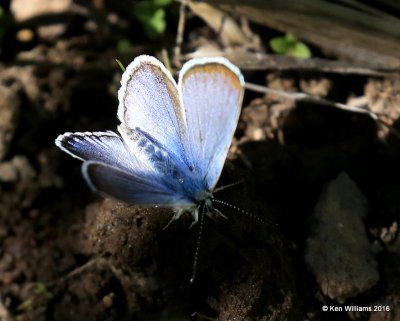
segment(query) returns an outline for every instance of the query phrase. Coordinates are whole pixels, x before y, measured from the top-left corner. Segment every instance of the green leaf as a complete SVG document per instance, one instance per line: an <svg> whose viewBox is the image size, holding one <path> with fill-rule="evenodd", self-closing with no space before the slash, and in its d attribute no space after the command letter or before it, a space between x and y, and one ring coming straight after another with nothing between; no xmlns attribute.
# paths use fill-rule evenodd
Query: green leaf
<svg viewBox="0 0 400 321"><path fill-rule="evenodd" d="M161 7L167 6L168 5L172 3L172 0L153 0L153 2L156 6Z"/></svg>
<svg viewBox="0 0 400 321"><path fill-rule="evenodd" d="M166 28L165 16L165 12L163 8L162 10L161 8L154 12L154 13L152 17L148 21L148 27L152 29L155 33L160 34L164 32Z"/></svg>
<svg viewBox="0 0 400 321"><path fill-rule="evenodd" d="M122 39L117 42L117 51L121 54L126 54L130 53L133 47L132 43L127 39Z"/></svg>
<svg viewBox="0 0 400 321"><path fill-rule="evenodd" d="M144 0L146 1L136 2L134 9L135 9L134 14L137 19L141 22L146 33L150 38L155 38L164 33L166 26L166 19L165 21L166 13L164 7L170 4L173 0Z"/></svg>
<svg viewBox="0 0 400 321"><path fill-rule="evenodd" d="M298 40L293 34L289 33L287 33L284 38L286 39L284 40L288 41L286 42L290 44L298 42Z"/></svg>
<svg viewBox="0 0 400 321"><path fill-rule="evenodd" d="M30 298L24 301L20 304L17 307L17 311L27 311L32 310L33 306L33 299Z"/></svg>
<svg viewBox="0 0 400 321"><path fill-rule="evenodd" d="M273 52L280 54L286 54L288 50L288 44L285 37L276 37L271 39L270 38L269 44Z"/></svg>
<svg viewBox="0 0 400 321"><path fill-rule="evenodd" d="M291 55L298 58L310 58L311 56L311 52L307 45L301 42L297 42L293 47L290 52L290 56Z"/></svg>
<svg viewBox="0 0 400 321"><path fill-rule="evenodd" d="M138 20L142 22L146 22L149 18L151 18L154 13L157 9L158 7L154 5L155 4L151 1L144 1L136 3L134 10L135 8L134 14Z"/></svg>
<svg viewBox="0 0 400 321"><path fill-rule="evenodd" d="M312 54L308 46L304 43L300 41L292 34L289 33L282 37L277 37L270 39L269 44L271 48L274 53L287 55L299 58L311 58Z"/></svg>
<svg viewBox="0 0 400 321"><path fill-rule="evenodd" d="M49 299L49 300L53 298L53 294L50 292L45 284L41 282L37 282L39 283L36 283L35 292L42 295L47 299Z"/></svg>

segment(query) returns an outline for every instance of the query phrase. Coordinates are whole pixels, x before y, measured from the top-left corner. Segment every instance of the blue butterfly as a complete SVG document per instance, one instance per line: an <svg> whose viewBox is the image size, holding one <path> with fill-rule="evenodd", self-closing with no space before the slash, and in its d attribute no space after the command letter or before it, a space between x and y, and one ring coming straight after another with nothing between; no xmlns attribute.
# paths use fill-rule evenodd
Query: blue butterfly
<svg viewBox="0 0 400 321"><path fill-rule="evenodd" d="M244 79L238 68L224 58L197 58L185 63L180 73L178 85L162 63L153 57L143 55L136 58L127 68L123 74L118 95L119 103L117 116L121 123L118 127L119 134L110 131L65 133L56 139L55 144L61 149L74 157L84 161L82 168L83 177L93 191L130 203L142 205L156 205L176 208L173 220L178 218L186 211L192 212L195 224L198 220L200 207L210 217L222 215L213 205L213 192L221 173L239 119L244 91Z"/></svg>

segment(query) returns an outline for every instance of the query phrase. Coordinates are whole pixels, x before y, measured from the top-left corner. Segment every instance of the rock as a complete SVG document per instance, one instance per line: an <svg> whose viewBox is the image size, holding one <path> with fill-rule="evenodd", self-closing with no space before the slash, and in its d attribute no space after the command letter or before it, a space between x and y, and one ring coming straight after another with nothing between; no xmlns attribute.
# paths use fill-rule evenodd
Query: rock
<svg viewBox="0 0 400 321"><path fill-rule="evenodd" d="M17 22L21 22L29 19L43 15L55 14L59 14L65 12L72 4L72 0L59 0L55 1L51 0L12 0L10 4L10 10L12 13L14 18Z"/></svg>
<svg viewBox="0 0 400 321"><path fill-rule="evenodd" d="M0 181L9 183L10 182L14 182L17 180L18 176L17 170L12 163L13 162L2 162L4 163L0 163Z"/></svg>
<svg viewBox="0 0 400 321"><path fill-rule="evenodd" d="M10 9L13 14L14 18L17 22L23 22L30 19L41 17L41 16L58 15L68 12L72 6L72 0L59 0L55 1L51 0L11 0ZM65 32L67 26L63 23L54 23L50 25L46 23L38 27L37 30L39 37L45 40L52 41L56 40L61 35Z"/></svg>
<svg viewBox="0 0 400 321"><path fill-rule="evenodd" d="M7 153L12 139L16 129L19 118L20 101L18 97L13 90L2 85L0 85L0 160L4 158Z"/></svg>
<svg viewBox="0 0 400 321"><path fill-rule="evenodd" d="M43 26L41 26L37 28L37 32L40 38L45 40L52 41L56 41L66 30L66 25L61 23L56 24Z"/></svg>
<svg viewBox="0 0 400 321"><path fill-rule="evenodd" d="M312 236L306 241L305 260L308 266L315 276L322 292L331 299L343 304L347 298L355 297L376 285L379 279L373 248L368 239L365 226L363 220L367 213L367 202L364 196L347 174L341 173L338 178L328 183L314 210L313 217L314 223L311 232Z"/></svg>
<svg viewBox="0 0 400 321"><path fill-rule="evenodd" d="M5 162L0 163L0 182L7 182L9 183L19 181L29 181L33 179L36 175L35 171L30 164L27 158L23 156L16 155L11 161Z"/></svg>
<svg viewBox="0 0 400 321"><path fill-rule="evenodd" d="M0 303L0 320L8 321L12 320L10 313L6 306L1 302Z"/></svg>
<svg viewBox="0 0 400 321"><path fill-rule="evenodd" d="M150 215L148 208L134 207L125 204L108 198L101 202L92 204L87 209L86 214L87 218L85 235L87 235L87 242L82 243L82 248L87 248L89 252L94 252L102 255L106 254L110 254L119 261L126 262L133 264L137 262L145 256L154 246L154 240L167 223L173 213L172 211L166 209L154 208L150 211L154 215ZM158 219L160 216L164 217L163 223Z"/></svg>
<svg viewBox="0 0 400 321"><path fill-rule="evenodd" d="M20 181L30 181L36 176L36 172L35 171L29 162L29 160L24 156L17 155L11 161L13 165L17 170L18 172L18 176Z"/></svg>

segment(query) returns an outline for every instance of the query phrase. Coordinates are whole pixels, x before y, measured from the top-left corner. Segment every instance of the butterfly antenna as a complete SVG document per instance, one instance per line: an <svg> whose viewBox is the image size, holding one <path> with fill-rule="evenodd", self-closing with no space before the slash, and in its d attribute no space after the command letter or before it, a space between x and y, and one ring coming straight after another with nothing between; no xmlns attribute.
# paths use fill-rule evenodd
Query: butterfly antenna
<svg viewBox="0 0 400 321"><path fill-rule="evenodd" d="M200 247L202 236L204 222L205 210L205 206L203 205L200 217L199 228L198 236L196 246L194 258L193 263L192 271L192 275L190 281L190 282L192 285L194 281L196 276L197 271L198 259L199 255Z"/></svg>
<svg viewBox="0 0 400 321"><path fill-rule="evenodd" d="M241 180L230 184L229 184L222 186L219 187L214 190L213 193L217 193L218 192L234 186L241 184L243 181Z"/></svg>
<svg viewBox="0 0 400 321"><path fill-rule="evenodd" d="M273 223L262 219L256 215L253 214L238 207L234 205L221 200L213 199L213 202L229 207L248 217L249 217L267 226L276 226L278 225Z"/></svg>

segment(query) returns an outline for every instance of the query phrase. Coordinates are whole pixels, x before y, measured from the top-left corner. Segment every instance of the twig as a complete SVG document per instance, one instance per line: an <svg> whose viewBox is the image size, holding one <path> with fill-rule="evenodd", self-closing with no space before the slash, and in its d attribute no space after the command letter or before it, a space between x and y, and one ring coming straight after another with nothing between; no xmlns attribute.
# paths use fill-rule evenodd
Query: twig
<svg viewBox="0 0 400 321"><path fill-rule="evenodd" d="M378 116L379 115L367 109L359 108L361 107L349 106L344 104L333 102L323 98L311 96L304 93L291 93L254 84L250 83L246 83L245 88L249 90L261 93L271 94L289 99L293 101L299 101L316 103L341 109L347 111L358 113L365 114L369 116L380 125L386 127L393 134L400 139L400 133L389 124Z"/></svg>
<svg viewBox="0 0 400 321"><path fill-rule="evenodd" d="M295 101L308 101L312 102L326 105L338 108L343 110L350 111L358 113L366 114L376 121L380 121L377 115L369 110L358 107L350 106L344 104L333 102L323 98L311 96L304 93L292 93L266 87L255 84L250 83L246 83L245 86L246 89L261 93L271 94L279 96Z"/></svg>
<svg viewBox="0 0 400 321"><path fill-rule="evenodd" d="M184 33L186 16L186 1L181 1L181 3L179 13L179 17L177 33L176 38L176 44L174 48L174 63L177 68L180 69L182 65L181 62L181 49L183 41L183 37Z"/></svg>

